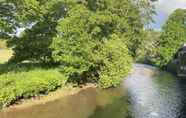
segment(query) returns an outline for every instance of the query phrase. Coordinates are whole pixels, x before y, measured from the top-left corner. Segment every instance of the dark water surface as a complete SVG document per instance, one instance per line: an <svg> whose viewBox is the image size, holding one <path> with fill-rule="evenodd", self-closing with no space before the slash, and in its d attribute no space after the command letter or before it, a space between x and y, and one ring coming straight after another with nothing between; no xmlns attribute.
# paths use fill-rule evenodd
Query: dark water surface
<svg viewBox="0 0 186 118"><path fill-rule="evenodd" d="M186 118L186 79L179 79L172 75L168 73L160 71L153 67L145 65L140 64L136 64L134 67L133 72L124 80L119 88L104 90L98 90L94 88L90 88L82 91L80 93L47 103L40 105L35 105L35 106L23 109L16 109L8 111L0 112L0 118Z"/></svg>

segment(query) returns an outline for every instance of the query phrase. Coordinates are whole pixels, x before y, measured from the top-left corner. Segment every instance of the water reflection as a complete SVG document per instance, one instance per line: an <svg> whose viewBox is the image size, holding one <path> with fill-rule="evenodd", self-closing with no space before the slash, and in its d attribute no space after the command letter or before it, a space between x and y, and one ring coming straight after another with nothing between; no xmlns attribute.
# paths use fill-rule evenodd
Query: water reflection
<svg viewBox="0 0 186 118"><path fill-rule="evenodd" d="M128 98L125 93L125 89L121 87L119 88L111 89L104 91L109 98L110 102L106 102L106 104L99 106L101 105L98 105L95 112L90 118L131 118L130 110L129 108L129 104L130 104L127 98ZM101 93L100 91L100 95L99 99L100 97L102 100L106 100L102 98L103 94L103 90ZM100 103L102 103L101 101Z"/></svg>
<svg viewBox="0 0 186 118"><path fill-rule="evenodd" d="M30 107L14 109L9 109L11 110L5 111L0 113L0 118L86 118L91 115L94 110L95 110L96 106L95 107L97 100L96 102L96 97L97 93L95 89L96 88L89 88L87 89L82 91L77 94L63 98L49 102L42 104L35 105Z"/></svg>
<svg viewBox="0 0 186 118"><path fill-rule="evenodd" d="M101 90L94 88L89 88L82 91L77 94L58 99L53 101L42 104L34 105L30 107L29 107L14 109L7 110L0 112L0 118L127 118L129 114L128 113L127 104L128 106L127 100L125 96L125 92L124 89L119 87L120 88L113 88L105 90Z"/></svg>
<svg viewBox="0 0 186 118"><path fill-rule="evenodd" d="M130 96L131 104L133 112L133 117L136 118L186 118L185 112L186 88L186 82L185 80L181 80L173 76L168 73L159 71L155 68L149 66L138 64L136 64L134 68L134 72L128 78L125 82L124 84L127 86L129 95Z"/></svg>

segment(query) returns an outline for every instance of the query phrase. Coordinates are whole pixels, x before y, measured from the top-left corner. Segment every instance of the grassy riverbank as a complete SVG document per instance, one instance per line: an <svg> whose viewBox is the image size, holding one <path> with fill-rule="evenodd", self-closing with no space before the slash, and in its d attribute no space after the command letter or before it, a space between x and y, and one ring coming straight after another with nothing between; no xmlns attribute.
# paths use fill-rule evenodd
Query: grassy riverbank
<svg viewBox="0 0 186 118"><path fill-rule="evenodd" d="M66 97L75 95L79 93L80 92L85 91L91 89L96 92L96 86L93 84L87 84L81 87L73 87L73 86L69 84L64 86L60 88L59 88L54 91L51 91L47 94L40 94L35 97L34 97L27 99L21 99L14 104L8 107L3 109L3 111L5 111L13 109L20 109L27 108L37 105L41 105L45 103L48 104L46 103L52 102L56 100L58 100ZM93 93L95 94L94 91Z"/></svg>
<svg viewBox="0 0 186 118"><path fill-rule="evenodd" d="M72 85L71 83L67 83L68 78L64 76L64 73L60 71L62 69L60 68L52 65L37 63L28 63L28 62L16 64L11 63L7 63L8 59L11 57L12 53L13 52L9 49L0 49L0 101L0 108L3 108L11 106L18 102L18 103L23 100L24 101L31 98L39 98L39 96L43 95L47 95L53 91L54 91L66 88L70 85L71 87ZM77 87L72 89L77 89L78 91ZM88 86L90 85L85 85Z"/></svg>
<svg viewBox="0 0 186 118"><path fill-rule="evenodd" d="M43 64L21 63L23 64L7 64L6 61L11 57L12 51L8 49L2 49L0 52L0 105L1 107L5 107L10 105L14 103L20 99L26 99L28 98L37 96L41 94L47 94L48 92L56 90L56 89L64 86L67 80L67 78L61 73L57 67L50 67Z"/></svg>
<svg viewBox="0 0 186 118"><path fill-rule="evenodd" d="M60 87L64 86L67 79L65 78L63 74L62 74L56 69L38 69L40 68L32 70L19 72L18 73L14 72L10 72L7 74L2 74L0 77L0 101L3 103L0 103L4 106L7 106L12 104L18 100L27 98L34 97L40 94L46 94L51 91L55 90Z"/></svg>

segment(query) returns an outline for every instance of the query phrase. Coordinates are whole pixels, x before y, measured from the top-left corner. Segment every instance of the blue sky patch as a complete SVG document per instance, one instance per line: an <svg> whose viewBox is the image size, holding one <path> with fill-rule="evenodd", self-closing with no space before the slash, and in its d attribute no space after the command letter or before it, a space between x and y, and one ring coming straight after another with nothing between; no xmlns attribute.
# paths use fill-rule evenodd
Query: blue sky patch
<svg viewBox="0 0 186 118"><path fill-rule="evenodd" d="M186 10L186 0L159 0L159 1L154 3L156 8L157 15L155 16L154 17L155 23L151 24L150 27L155 29L160 30L162 26L166 21L167 20L169 15L175 10L179 8L185 8Z"/></svg>

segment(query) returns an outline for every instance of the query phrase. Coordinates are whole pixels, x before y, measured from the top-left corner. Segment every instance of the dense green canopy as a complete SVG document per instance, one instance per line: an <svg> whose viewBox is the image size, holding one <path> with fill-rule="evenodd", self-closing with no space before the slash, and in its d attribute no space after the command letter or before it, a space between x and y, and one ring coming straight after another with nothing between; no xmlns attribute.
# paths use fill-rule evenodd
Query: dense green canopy
<svg viewBox="0 0 186 118"><path fill-rule="evenodd" d="M154 11L153 7L150 5L150 1L146 0L71 0L5 0L1 2L0 6L4 7L8 7L6 14L4 13L0 13L3 16L0 20L0 24L6 24L4 25L0 25L1 29L0 32L10 37L8 40L8 45L13 49L14 53L10 61L18 63L25 61L55 63L61 65L61 70L69 79L69 81L75 81L79 83L87 81L96 82L100 83L100 86L105 87L116 86L124 75L125 76L130 69L132 57L136 57L137 50L141 47L144 37L143 32L144 26L151 22ZM15 32L19 31L20 27L26 29L19 35L15 35Z"/></svg>
<svg viewBox="0 0 186 118"><path fill-rule="evenodd" d="M127 1L120 0L116 2L117 1L104 0L106 1L97 1L97 2L89 0L89 1L73 5L73 7L67 12L66 17L58 22L57 30L58 32L56 38L54 38L52 45L52 56L55 62L58 62L63 65L63 70L73 81L78 79L79 82L84 81L88 81L81 78L89 78L94 81L99 82L102 87L106 87L113 86L117 85L122 78L129 70L131 63L131 58L127 48L127 44L131 44L133 40L139 40L134 38L131 34L132 32L137 35L139 35L141 30L143 26L140 21L139 16L139 11L135 10L135 6L131 3ZM137 15L132 16L130 22L127 15L125 12L127 9L132 11L130 12ZM132 25L136 25L136 31L139 30L139 33L134 33L133 29L131 29L135 27Z"/></svg>
<svg viewBox="0 0 186 118"><path fill-rule="evenodd" d="M184 9L178 9L173 12L175 13L172 13L166 23L163 27L162 29L162 33L159 41L158 44L157 56L155 60L154 59L155 64L162 67L165 66L171 61L178 50L186 41L186 10Z"/></svg>

